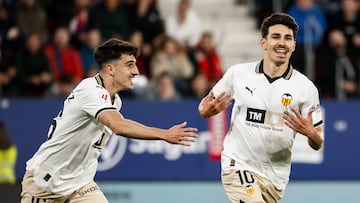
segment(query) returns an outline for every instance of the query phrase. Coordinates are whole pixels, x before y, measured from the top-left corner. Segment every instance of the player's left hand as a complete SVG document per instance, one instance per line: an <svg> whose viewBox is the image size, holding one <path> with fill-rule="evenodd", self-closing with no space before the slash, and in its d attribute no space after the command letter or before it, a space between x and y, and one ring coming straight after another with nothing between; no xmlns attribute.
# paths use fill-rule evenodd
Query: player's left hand
<svg viewBox="0 0 360 203"><path fill-rule="evenodd" d="M173 126L167 130L167 135L165 138L166 141L172 144L177 144L186 146L190 146L191 141L192 142L195 142L195 139L199 136L195 133L199 130L196 128L190 127L186 127L187 123L188 122L183 122L183 123L176 125Z"/></svg>
<svg viewBox="0 0 360 203"><path fill-rule="evenodd" d="M300 112L293 108L291 108L291 112L287 111L284 112L283 117L285 120L285 125L297 132L302 134L305 135L311 135L313 132L314 134L315 129L313 125L312 114L314 110L313 109L309 110L307 117L305 119L300 113Z"/></svg>

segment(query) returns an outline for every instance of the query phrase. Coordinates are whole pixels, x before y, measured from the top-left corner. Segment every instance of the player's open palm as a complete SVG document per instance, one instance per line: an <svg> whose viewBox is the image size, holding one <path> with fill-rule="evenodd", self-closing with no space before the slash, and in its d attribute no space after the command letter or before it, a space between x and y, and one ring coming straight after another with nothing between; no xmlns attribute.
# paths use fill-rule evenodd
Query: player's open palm
<svg viewBox="0 0 360 203"><path fill-rule="evenodd" d="M285 124L289 127L295 131L304 135L308 135L314 131L312 116L312 114L313 110L310 110L306 118L302 116L299 112L293 108L291 108L292 113L288 111L285 111L284 114Z"/></svg>
<svg viewBox="0 0 360 203"><path fill-rule="evenodd" d="M197 128L190 127L186 127L187 123L188 122L183 122L183 123L176 125L175 125L167 130L168 132L167 131L168 134L165 139L166 141L172 144L177 144L186 146L190 146L191 142L194 142L197 137L197 135L198 134L194 133L198 131Z"/></svg>

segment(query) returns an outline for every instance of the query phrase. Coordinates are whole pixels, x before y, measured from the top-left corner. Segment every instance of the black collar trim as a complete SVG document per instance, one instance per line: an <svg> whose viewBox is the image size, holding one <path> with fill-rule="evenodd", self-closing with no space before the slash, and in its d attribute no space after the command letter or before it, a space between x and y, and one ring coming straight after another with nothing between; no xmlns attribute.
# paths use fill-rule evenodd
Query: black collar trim
<svg viewBox="0 0 360 203"><path fill-rule="evenodd" d="M95 75L95 78L98 84L105 88L103 81L103 80L100 75L99 73Z"/></svg>
<svg viewBox="0 0 360 203"><path fill-rule="evenodd" d="M272 78L265 74L263 70L263 60L261 60L257 65L255 71L257 73L263 73L267 78L271 80L271 82L275 81L275 80L280 78L282 77L287 80L289 80L293 72L293 68L291 64L290 63L287 69L282 76L278 77Z"/></svg>

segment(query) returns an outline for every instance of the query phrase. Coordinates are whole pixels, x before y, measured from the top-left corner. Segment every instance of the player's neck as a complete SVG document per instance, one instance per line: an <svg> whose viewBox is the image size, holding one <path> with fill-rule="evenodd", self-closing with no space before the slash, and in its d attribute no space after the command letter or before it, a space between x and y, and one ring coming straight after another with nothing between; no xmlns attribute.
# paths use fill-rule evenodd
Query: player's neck
<svg viewBox="0 0 360 203"><path fill-rule="evenodd" d="M100 71L99 76L102 78L103 86L109 93L112 100L112 102L115 97L115 94L119 93L117 92L119 91L115 89L113 83L112 85L112 81L106 74L102 74Z"/></svg>
<svg viewBox="0 0 360 203"><path fill-rule="evenodd" d="M263 66L263 70L265 74L272 78L279 77L283 75L286 71L288 67L288 64L286 63L279 65L277 65L273 63L264 61Z"/></svg>

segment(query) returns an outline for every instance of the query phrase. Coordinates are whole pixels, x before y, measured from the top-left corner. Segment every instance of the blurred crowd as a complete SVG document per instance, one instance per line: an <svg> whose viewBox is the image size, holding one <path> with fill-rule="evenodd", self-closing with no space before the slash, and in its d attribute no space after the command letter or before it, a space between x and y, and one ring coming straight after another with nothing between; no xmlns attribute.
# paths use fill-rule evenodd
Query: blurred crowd
<svg viewBox="0 0 360 203"><path fill-rule="evenodd" d="M138 99L159 100L178 100L184 98L202 97L222 74L221 62L214 43L212 33L201 28L201 21L197 14L193 11L189 0L180 0L176 6L176 12L164 19L159 12L156 0L13 0L1 0L0 5L0 29L1 49L0 72L0 95L4 97L49 98L65 98L76 84L86 77L92 76L98 72L99 68L93 57L93 49L105 40L114 37L132 42L140 48L142 54L137 60L137 65L141 74L135 80L135 90L121 93L123 97Z"/></svg>
<svg viewBox="0 0 360 203"><path fill-rule="evenodd" d="M135 88L131 91L120 93L123 98L151 100L178 100L186 98L202 98L228 67L223 67L212 32L203 28L201 19L189 0L179 0L175 6L177 11L167 16L162 16L159 10L157 0L0 0L0 97L50 98L64 98L81 79L97 74L99 68L94 60L93 49L107 38L114 37L132 42L140 48L141 54L137 61L140 74L135 80ZM312 78L320 90L321 98L338 99L360 98L360 37L359 0L278 0L283 4L282 11L294 16L300 27L297 39L297 48L292 60L294 66ZM254 0L255 4L253 13L259 22L273 11L273 7L268 0Z"/></svg>
<svg viewBox="0 0 360 203"><path fill-rule="evenodd" d="M305 74L315 82L319 89L321 98L341 100L356 99L360 98L360 0L275 0L271 1L263 0L255 0L256 4L253 14L258 17L258 26L262 19L275 10L288 13L293 16L299 25L299 30L296 41L296 50L292 56L291 63L299 70ZM282 6L275 8L273 2L276 2Z"/></svg>

